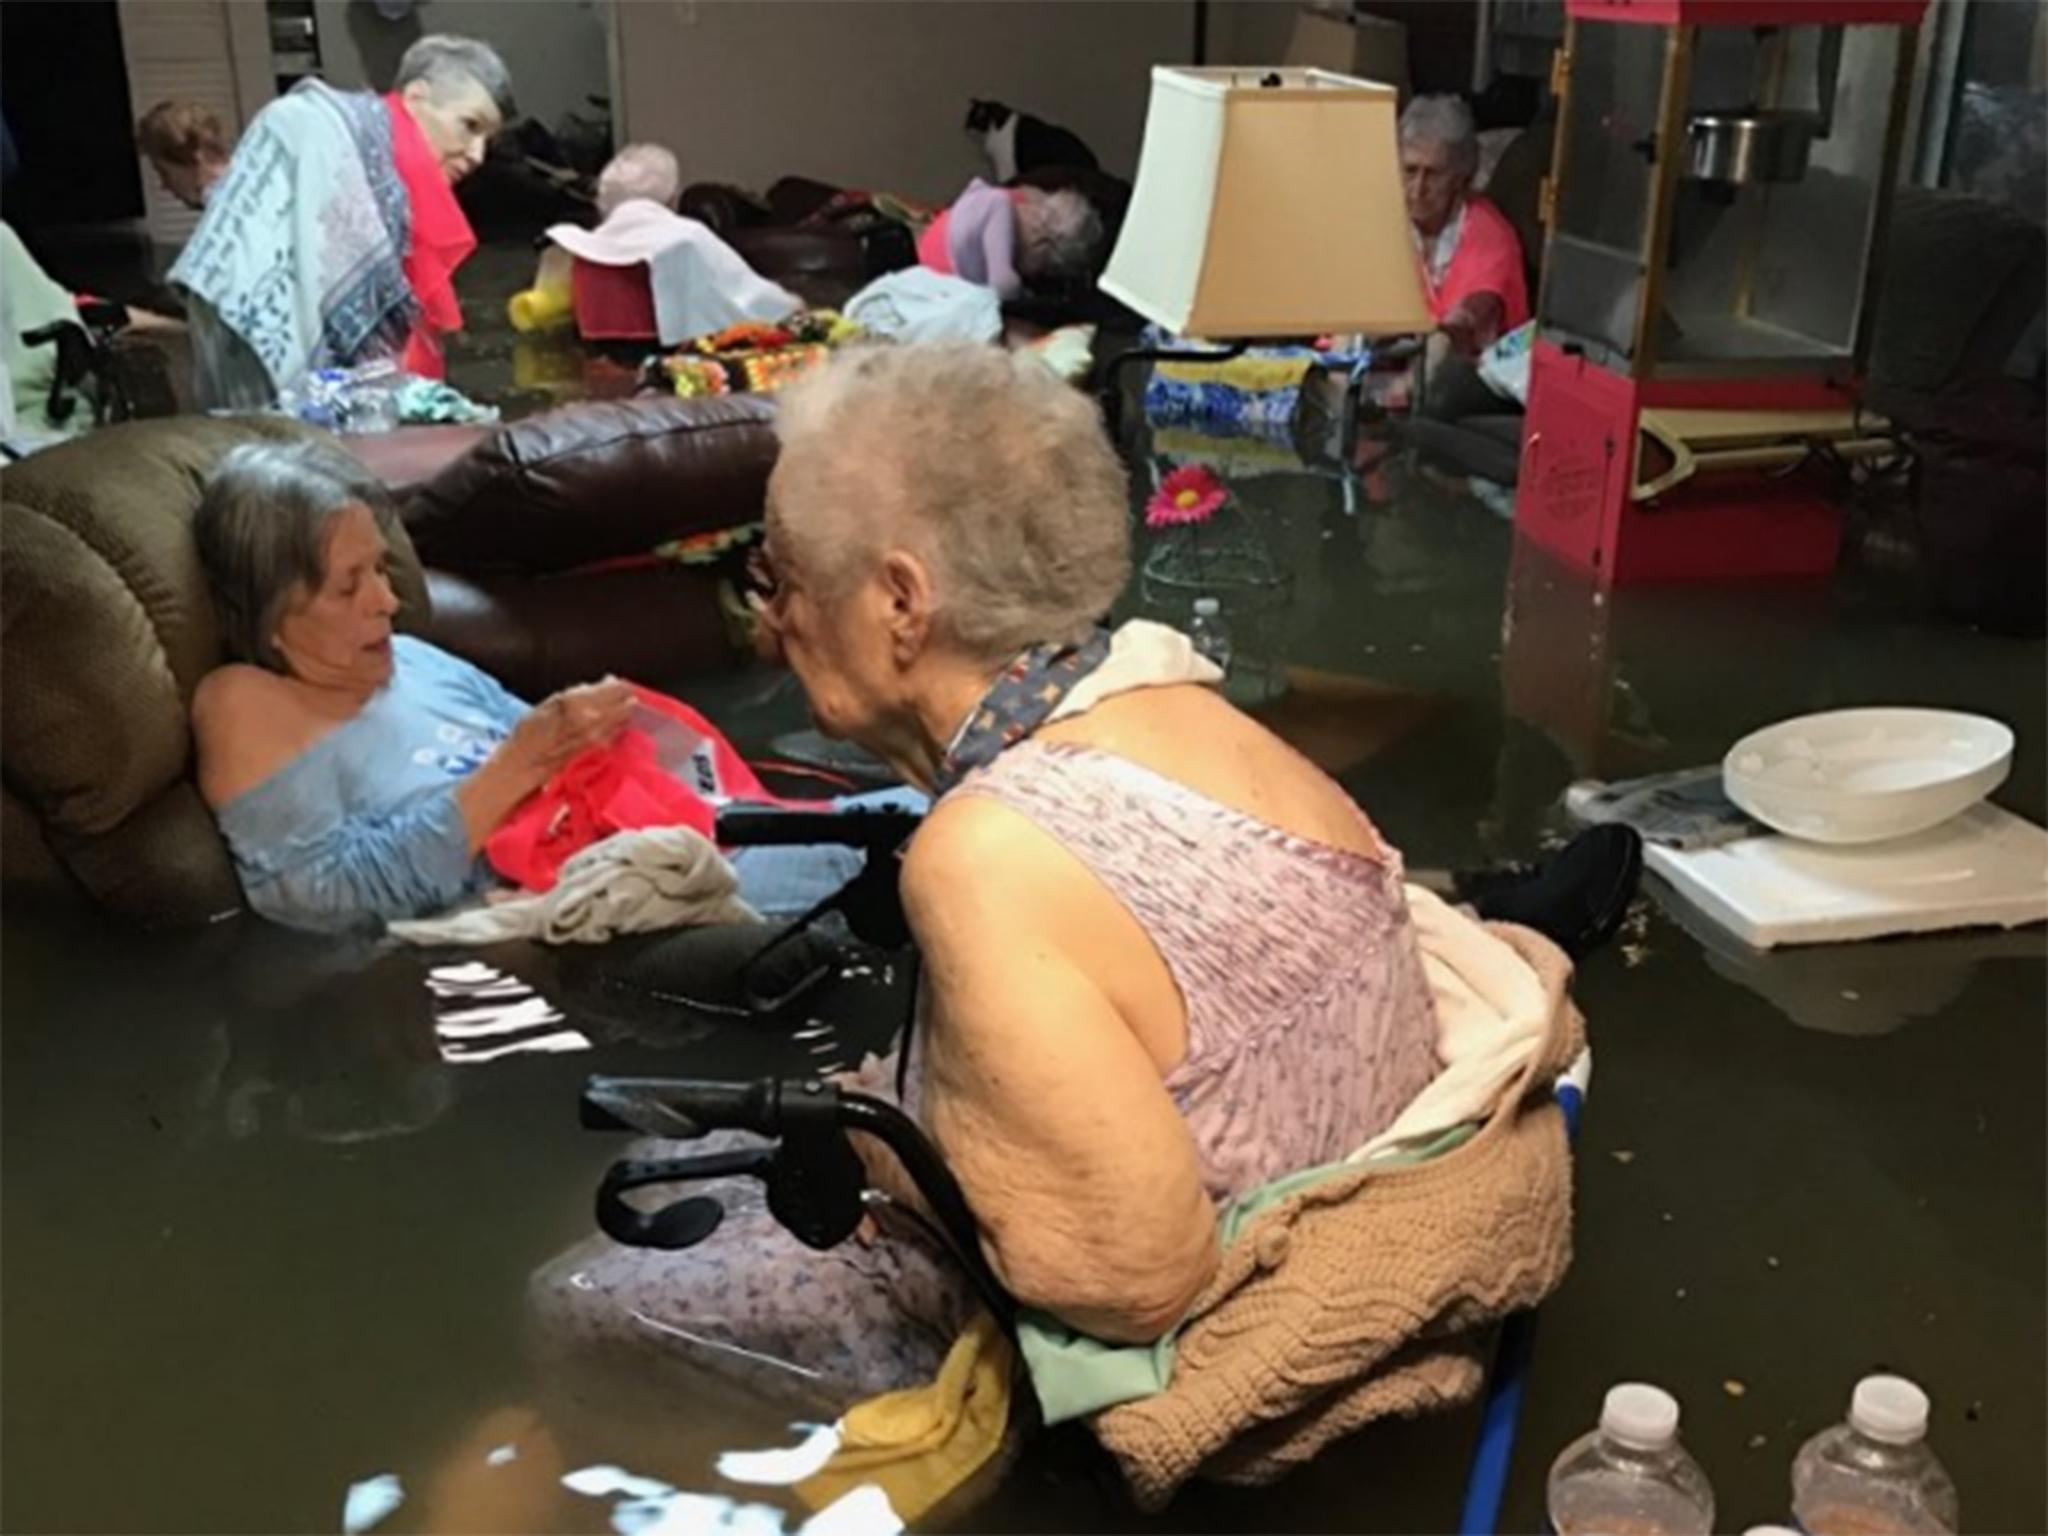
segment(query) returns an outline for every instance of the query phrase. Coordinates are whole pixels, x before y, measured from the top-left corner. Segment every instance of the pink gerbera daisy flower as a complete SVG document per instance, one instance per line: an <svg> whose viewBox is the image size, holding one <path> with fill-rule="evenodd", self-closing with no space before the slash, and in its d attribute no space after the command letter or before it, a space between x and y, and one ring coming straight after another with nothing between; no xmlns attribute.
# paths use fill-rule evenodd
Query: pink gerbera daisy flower
<svg viewBox="0 0 2048 1536"><path fill-rule="evenodd" d="M1146 506L1146 526L1151 529L1208 522L1227 500L1228 492L1209 469L1199 465L1187 465L1168 474Z"/></svg>

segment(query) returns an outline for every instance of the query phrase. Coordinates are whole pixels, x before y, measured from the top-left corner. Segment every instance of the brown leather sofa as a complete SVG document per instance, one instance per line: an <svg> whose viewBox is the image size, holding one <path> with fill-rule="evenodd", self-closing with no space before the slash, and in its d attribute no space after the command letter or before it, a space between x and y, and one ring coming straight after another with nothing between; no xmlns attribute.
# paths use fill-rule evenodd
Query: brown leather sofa
<svg viewBox="0 0 2048 1536"><path fill-rule="evenodd" d="M222 660L220 632L188 529L207 473L233 445L311 432L283 419L212 420L184 417L111 427L9 467L0 486L0 872L9 905L81 897L117 918L159 926L205 921L239 909L242 900L226 850L195 786L188 707L199 678ZM641 560L660 541L758 520L775 451L770 403L755 399L687 401L669 397L568 407L469 438L355 440L401 490L408 537L394 550L402 626L475 661L527 698L610 671L674 691L736 658L710 572Z"/></svg>
<svg viewBox="0 0 2048 1536"><path fill-rule="evenodd" d="M432 612L428 637L481 666L530 698L611 671L672 691L734 654L713 571L647 558L663 542L758 522L776 452L772 401L755 395L699 400L651 396L566 407L498 428L425 481L402 489L405 521L425 567Z"/></svg>

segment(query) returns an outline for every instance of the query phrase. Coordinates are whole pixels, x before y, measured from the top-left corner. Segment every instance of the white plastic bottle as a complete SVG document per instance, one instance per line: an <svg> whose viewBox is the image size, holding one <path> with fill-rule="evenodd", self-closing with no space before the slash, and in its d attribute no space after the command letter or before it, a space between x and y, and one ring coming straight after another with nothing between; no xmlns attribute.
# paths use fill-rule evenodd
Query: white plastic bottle
<svg viewBox="0 0 2048 1536"><path fill-rule="evenodd" d="M1798 1453L1792 1473L1793 1512L1802 1529L1816 1536L1914 1536L1918 1533L1953 1533L1959 1529L1959 1500L1953 1482L1924 1440L1931 1408L1926 1392L1910 1381L1893 1375L1875 1375L1861 1380L1854 1389L1848 1421L1816 1434Z"/></svg>
<svg viewBox="0 0 2048 1536"><path fill-rule="evenodd" d="M1607 1393L1598 1428L1566 1448L1552 1467L1547 1488L1550 1527L1561 1536L1707 1536L1714 1530L1714 1495L1703 1471L1678 1442L1679 1406L1674 1396L1652 1385L1625 1382Z"/></svg>
<svg viewBox="0 0 2048 1536"><path fill-rule="evenodd" d="M1231 663L1232 643L1227 621L1222 616L1219 600L1211 596L1195 598L1188 634L1196 650L1227 673Z"/></svg>

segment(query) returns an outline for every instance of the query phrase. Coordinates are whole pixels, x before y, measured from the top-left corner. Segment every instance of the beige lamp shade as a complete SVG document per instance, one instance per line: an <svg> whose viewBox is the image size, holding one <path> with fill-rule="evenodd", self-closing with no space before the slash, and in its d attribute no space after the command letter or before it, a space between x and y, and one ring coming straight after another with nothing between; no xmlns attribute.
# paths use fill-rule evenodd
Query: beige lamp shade
<svg viewBox="0 0 2048 1536"><path fill-rule="evenodd" d="M1396 133L1398 94L1393 87L1312 69L1186 68L1155 67L1138 177L1121 236L1099 286L1108 294L1177 335L1230 340L1346 333L1401 334L1431 329L1402 192Z"/></svg>

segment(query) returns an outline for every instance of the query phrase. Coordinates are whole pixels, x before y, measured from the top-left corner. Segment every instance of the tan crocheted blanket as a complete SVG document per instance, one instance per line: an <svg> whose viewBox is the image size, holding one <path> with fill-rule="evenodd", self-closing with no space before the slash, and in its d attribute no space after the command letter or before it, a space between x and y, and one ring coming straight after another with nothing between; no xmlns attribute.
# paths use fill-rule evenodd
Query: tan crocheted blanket
<svg viewBox="0 0 2048 1536"><path fill-rule="evenodd" d="M1093 1430L1119 1462L1141 1506L1157 1509L1195 1474L1237 1483L1268 1483L1310 1458L1332 1440L1386 1415L1411 1415L1468 1401L1480 1388L1486 1325L1539 1302L1558 1285L1570 1260L1571 1184L1565 1129L1549 1087L1583 1044L1583 1022L1567 994L1570 964L1552 944L1525 929L1488 925L1537 971L1550 1007L1543 1047L1476 1136L1424 1165L1335 1175L1272 1208L1224 1252L1218 1274L1179 1336L1174 1377L1165 1392L1097 1414Z"/></svg>

